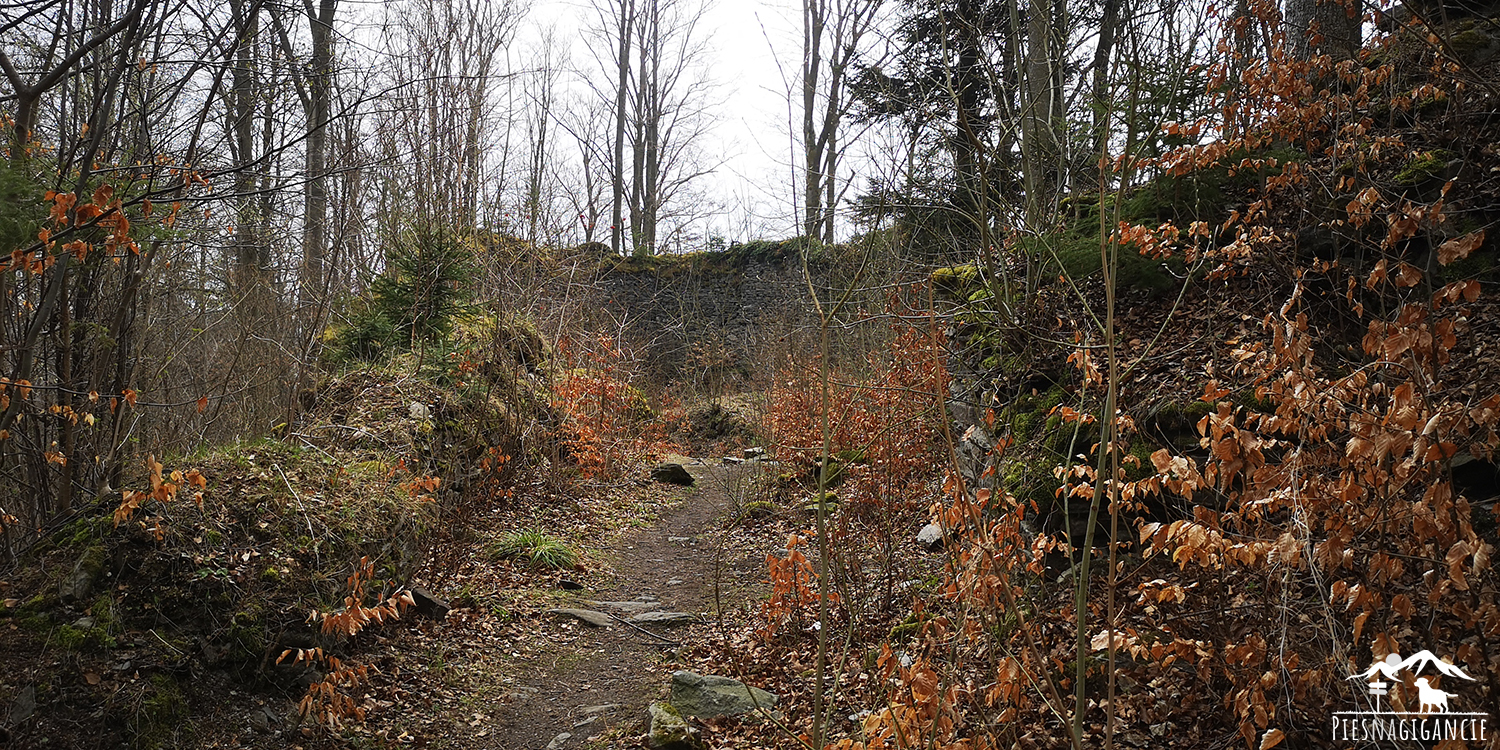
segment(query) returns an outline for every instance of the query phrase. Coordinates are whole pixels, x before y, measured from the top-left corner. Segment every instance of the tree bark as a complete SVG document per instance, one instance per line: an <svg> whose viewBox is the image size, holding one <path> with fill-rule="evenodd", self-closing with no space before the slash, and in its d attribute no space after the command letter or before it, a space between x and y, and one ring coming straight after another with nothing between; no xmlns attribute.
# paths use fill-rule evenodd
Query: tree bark
<svg viewBox="0 0 1500 750"><path fill-rule="evenodd" d="M1336 60L1353 59L1362 44L1360 7L1357 0L1349 0L1353 4L1346 7L1344 0L1288 0L1286 13L1287 41L1291 54L1297 59L1306 60L1317 54L1328 54Z"/></svg>
<svg viewBox="0 0 1500 750"><path fill-rule="evenodd" d="M326 169L333 80L332 27L338 0L320 0L316 14L309 8L309 27L312 41L311 70L308 77L309 105L307 116L307 180L304 199L304 225L303 268L300 280L300 302L303 312L304 327L311 332L320 325L325 292L324 270L327 248L327 205L328 201Z"/></svg>

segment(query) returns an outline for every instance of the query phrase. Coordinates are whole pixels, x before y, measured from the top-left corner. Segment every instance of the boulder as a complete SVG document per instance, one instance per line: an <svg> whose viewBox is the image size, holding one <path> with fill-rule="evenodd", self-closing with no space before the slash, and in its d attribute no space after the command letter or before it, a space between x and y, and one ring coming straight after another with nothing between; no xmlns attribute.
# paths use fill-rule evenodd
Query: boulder
<svg viewBox="0 0 1500 750"><path fill-rule="evenodd" d="M103 569L102 554L91 551L76 563L71 573L63 579L59 588L59 600L64 604L73 604L87 601L91 592Z"/></svg>
<svg viewBox="0 0 1500 750"><path fill-rule="evenodd" d="M657 481L684 486L690 486L694 484L695 480L691 473L680 463L662 463L653 468L651 472L651 478Z"/></svg>
<svg viewBox="0 0 1500 750"><path fill-rule="evenodd" d="M696 730L688 724L679 711L671 703L657 701L648 707L650 726L648 736L648 746L654 750L699 750L703 746Z"/></svg>
<svg viewBox="0 0 1500 750"><path fill-rule="evenodd" d="M448 602L435 596L425 588L419 587L411 587L409 591L413 599L413 610L418 615L438 620L444 619L451 608Z"/></svg>
<svg viewBox="0 0 1500 750"><path fill-rule="evenodd" d="M936 523L929 523L921 529L916 538L917 544L923 549L929 551L934 551L941 548L944 545L946 536L942 527Z"/></svg>
<svg viewBox="0 0 1500 750"><path fill-rule="evenodd" d="M34 686L28 685L19 692L12 703L9 715L9 724L14 725L22 723L31 717L35 712L37 705Z"/></svg>
<svg viewBox="0 0 1500 750"><path fill-rule="evenodd" d="M547 610L548 613L573 618L590 626L595 627L610 628L611 618L608 614L592 610L568 608L555 608Z"/></svg>
<svg viewBox="0 0 1500 750"><path fill-rule="evenodd" d="M683 670L673 673L669 701L682 715L700 718L710 718L743 714L761 709L769 711L778 704L778 697L764 690L749 686L738 680L722 676L702 675Z"/></svg>

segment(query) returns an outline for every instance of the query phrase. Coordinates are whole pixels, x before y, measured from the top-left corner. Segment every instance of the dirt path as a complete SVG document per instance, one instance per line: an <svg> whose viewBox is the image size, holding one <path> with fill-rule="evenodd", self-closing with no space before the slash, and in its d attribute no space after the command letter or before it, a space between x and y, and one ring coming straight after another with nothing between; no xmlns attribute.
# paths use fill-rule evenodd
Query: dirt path
<svg viewBox="0 0 1500 750"><path fill-rule="evenodd" d="M590 626L569 617L549 615L543 631L557 636L557 645L543 649L538 659L530 660L509 693L507 705L497 709L499 747L508 750L534 750L625 746L644 729L645 706L659 697L671 673L678 645L707 636L709 623L670 627L642 625L661 638L655 638L618 621L606 629ZM667 510L655 524L624 536L604 553L614 562L615 578L586 582L597 587L579 591L566 606L601 611L628 618L627 611L599 603L655 600L655 611L699 614L710 619L715 611L715 575L722 582L743 578L748 560L732 553L723 555L727 570L716 565L721 530L731 505L727 489L737 467L688 465L695 478L695 490L682 505ZM738 606L738 602L721 601L724 607ZM739 592L739 585L719 589Z"/></svg>

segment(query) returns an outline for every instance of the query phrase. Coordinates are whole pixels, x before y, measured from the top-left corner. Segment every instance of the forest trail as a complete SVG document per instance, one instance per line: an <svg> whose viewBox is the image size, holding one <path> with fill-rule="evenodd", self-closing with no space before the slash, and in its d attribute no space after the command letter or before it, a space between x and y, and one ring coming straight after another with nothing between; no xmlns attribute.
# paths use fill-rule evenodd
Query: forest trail
<svg viewBox="0 0 1500 750"><path fill-rule="evenodd" d="M634 743L633 736L643 732L647 705L660 697L673 669L678 649L707 635L719 610L738 607L747 583L762 571L746 556L722 549L724 522L733 507L730 488L742 469L736 466L683 461L695 480L694 490L683 503L666 510L655 523L619 537L602 555L613 562L614 577L577 593L561 606L608 613L616 617L607 628L590 626L568 615L545 614L544 632L556 637L522 668L506 695L506 705L496 707L496 746L502 750L561 750L565 748L618 747ZM698 614L702 621L689 625L625 624L633 611Z"/></svg>

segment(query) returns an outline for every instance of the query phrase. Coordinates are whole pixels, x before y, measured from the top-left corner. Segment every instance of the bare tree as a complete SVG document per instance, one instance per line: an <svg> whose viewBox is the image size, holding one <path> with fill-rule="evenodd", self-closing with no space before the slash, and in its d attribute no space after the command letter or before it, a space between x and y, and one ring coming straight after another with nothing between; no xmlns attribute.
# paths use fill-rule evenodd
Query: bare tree
<svg viewBox="0 0 1500 750"><path fill-rule="evenodd" d="M617 41L622 23L628 23L628 34L606 57L595 51L599 68L617 72L616 89L595 92L615 102L616 139L611 180L617 207L613 207L616 231L622 231L627 208L632 254L654 255L664 243L663 224L679 224L692 210L692 182L717 166L702 159L697 147L708 127L707 113L712 103L712 86L703 68L705 48L699 33L705 6L696 0L618 0L595 6L599 24L591 31L595 38Z"/></svg>
<svg viewBox="0 0 1500 750"><path fill-rule="evenodd" d="M838 197L837 167L842 153L839 130L855 101L849 90L848 80L866 37L875 27L883 0L804 0L802 8L803 31L802 82L802 130L804 165L803 234L830 242L834 239L834 211Z"/></svg>
<svg viewBox="0 0 1500 750"><path fill-rule="evenodd" d="M377 124L383 180L381 205L384 236L395 236L402 223L415 220L467 231L479 226L488 196L500 196L489 188L497 172L490 160L496 156L493 134L509 123L497 98L498 85L509 77L503 56L514 36L524 7L519 2L474 0L407 0L390 8L392 19L386 44L392 59L386 72L391 106L380 114Z"/></svg>
<svg viewBox="0 0 1500 750"><path fill-rule="evenodd" d="M560 179L559 183L578 223L583 243L596 242L598 226L610 204L605 198L605 190L610 187L613 173L609 166L610 153L607 149L611 113L606 109L604 102L595 96L574 97L559 115L558 124L569 134L577 151L579 163L574 179Z"/></svg>

